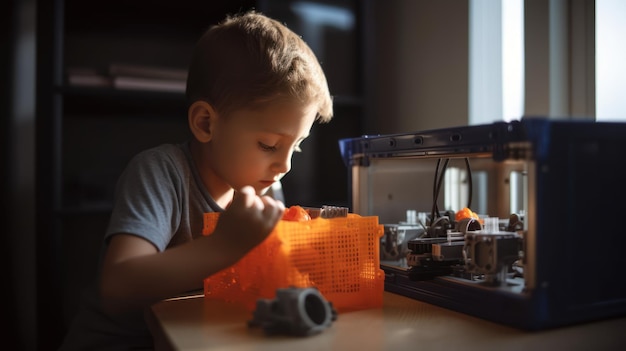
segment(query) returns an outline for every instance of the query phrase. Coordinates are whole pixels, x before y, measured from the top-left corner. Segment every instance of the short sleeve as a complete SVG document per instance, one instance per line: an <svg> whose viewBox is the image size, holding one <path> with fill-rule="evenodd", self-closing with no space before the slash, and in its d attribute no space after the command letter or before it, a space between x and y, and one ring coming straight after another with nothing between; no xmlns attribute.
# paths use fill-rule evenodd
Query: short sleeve
<svg viewBox="0 0 626 351"><path fill-rule="evenodd" d="M164 251L176 231L180 222L182 198L184 181L180 169L169 155L160 149L152 149L143 152L134 157L120 177L116 186L114 207L105 237L106 243L114 234L125 233L139 236L153 243L159 251Z"/></svg>

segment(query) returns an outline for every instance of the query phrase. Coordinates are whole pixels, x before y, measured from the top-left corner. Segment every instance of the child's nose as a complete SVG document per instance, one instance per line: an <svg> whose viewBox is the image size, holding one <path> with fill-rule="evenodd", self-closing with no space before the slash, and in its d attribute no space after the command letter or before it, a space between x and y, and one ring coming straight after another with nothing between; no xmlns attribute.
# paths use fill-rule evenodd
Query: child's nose
<svg viewBox="0 0 626 351"><path fill-rule="evenodd" d="M278 173L285 174L289 172L291 168L291 159L292 155L291 151L286 153L280 153L276 158L273 164L273 170Z"/></svg>

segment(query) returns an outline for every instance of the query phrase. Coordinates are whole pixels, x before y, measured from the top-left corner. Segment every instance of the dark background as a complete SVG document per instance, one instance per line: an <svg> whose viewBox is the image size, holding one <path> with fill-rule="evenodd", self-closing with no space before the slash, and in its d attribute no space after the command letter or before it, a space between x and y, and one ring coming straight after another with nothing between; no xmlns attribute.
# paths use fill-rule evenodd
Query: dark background
<svg viewBox="0 0 626 351"><path fill-rule="evenodd" d="M21 245L35 245L35 302L26 307L36 315L35 324L10 307L3 315L18 318L18 323L5 324L16 328L6 330L8 340L22 348L56 349L79 307L79 298L83 288L92 280L96 272L101 240L111 211L115 182L130 158L142 150L164 143L177 143L189 138L184 94L143 90L131 91L102 86L85 87L68 84L69 72L78 68L106 74L110 64L126 64L186 69L196 41L207 28L229 14L254 9L276 18L297 32L308 31L303 37L316 51L326 73L335 104L335 118L331 123L315 126L309 139L302 145L304 152L294 156L292 172L282 179L286 205L319 206L326 204L346 206L348 202L346 170L339 153L337 139L363 134L361 119L362 106L360 49L359 9L356 1L316 1L319 10L340 12L352 20L350 25L342 27L332 23L309 21L306 13L298 15L292 5L297 1L213 1L183 0L157 4L149 0L93 2L77 0L37 1L35 11L34 56L24 55L35 64L35 119L4 119L2 166L20 163L13 157L21 153L19 137L11 132L26 122L34 132L34 176L34 199L36 240ZM22 3L10 2L3 16L9 17L3 24L3 41L16 50L2 55L4 66L19 65L19 50L24 38L18 37ZM10 188L20 183L21 172L12 170L3 183L3 194L20 197ZM15 89L14 72L3 70L6 92ZM18 332L25 327L35 327L35 340L21 340ZM3 112L16 111L21 103L3 97ZM21 291L3 290L4 301L19 300ZM2 249L15 248L15 244L6 244ZM22 229L15 227L9 233L17 233ZM7 266L16 264L8 258ZM2 201L6 207L11 201Z"/></svg>

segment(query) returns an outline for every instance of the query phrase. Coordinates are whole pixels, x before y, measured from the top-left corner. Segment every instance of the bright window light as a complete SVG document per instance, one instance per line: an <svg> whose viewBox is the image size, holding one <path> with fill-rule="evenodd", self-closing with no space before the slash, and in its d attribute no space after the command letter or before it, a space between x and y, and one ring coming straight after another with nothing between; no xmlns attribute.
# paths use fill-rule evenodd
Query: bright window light
<svg viewBox="0 0 626 351"><path fill-rule="evenodd" d="M626 99L624 98L626 90L626 46L623 41L626 36L626 1L620 0L596 0L596 120L613 121L626 121Z"/></svg>
<svg viewBox="0 0 626 351"><path fill-rule="evenodd" d="M503 111L503 116L505 121L518 120L523 116L524 102L524 4L523 0L506 0L502 2L502 57L503 63L502 67Z"/></svg>
<svg viewBox="0 0 626 351"><path fill-rule="evenodd" d="M498 121L505 121L518 120L523 116L524 100L524 0L470 0L470 16L469 41L470 45L469 80L469 124L483 124Z"/></svg>

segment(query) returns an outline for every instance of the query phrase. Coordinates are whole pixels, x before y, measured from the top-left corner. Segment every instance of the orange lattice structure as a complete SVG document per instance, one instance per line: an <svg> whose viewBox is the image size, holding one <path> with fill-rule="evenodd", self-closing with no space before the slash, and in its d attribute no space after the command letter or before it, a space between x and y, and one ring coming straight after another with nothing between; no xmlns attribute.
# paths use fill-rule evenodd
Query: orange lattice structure
<svg viewBox="0 0 626 351"><path fill-rule="evenodd" d="M234 265L205 279L204 284L204 295L208 298L215 298L242 304L251 311L255 309L257 298L274 298L276 289L288 287L316 287L338 312L342 312L381 307L384 288L384 272L380 269L379 252L379 242L384 230L376 216L361 216L349 213L347 217L327 218L317 218L306 221L295 221L281 220L267 239ZM205 213L203 235L210 235L214 229L220 213Z"/></svg>

